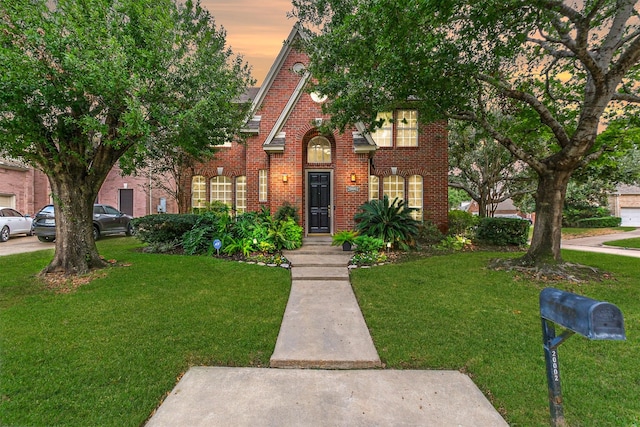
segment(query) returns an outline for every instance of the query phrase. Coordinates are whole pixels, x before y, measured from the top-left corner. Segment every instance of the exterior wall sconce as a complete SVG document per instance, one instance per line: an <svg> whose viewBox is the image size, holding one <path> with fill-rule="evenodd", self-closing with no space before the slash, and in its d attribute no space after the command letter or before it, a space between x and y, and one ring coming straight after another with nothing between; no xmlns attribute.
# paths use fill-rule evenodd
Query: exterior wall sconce
<svg viewBox="0 0 640 427"><path fill-rule="evenodd" d="M392 175L396 175L397 173L397 167L392 167L390 168L391 170Z"/></svg>
<svg viewBox="0 0 640 427"><path fill-rule="evenodd" d="M288 183L288 173L287 175L286 173L282 175L282 182L286 183L287 181Z"/></svg>
<svg viewBox="0 0 640 427"><path fill-rule="evenodd" d="M222 175L224 170L224 167L217 167L217 173L218 175Z"/></svg>
<svg viewBox="0 0 640 427"><path fill-rule="evenodd" d="M357 177L355 173L351 173L350 178L351 182L355 183L357 179Z"/></svg>

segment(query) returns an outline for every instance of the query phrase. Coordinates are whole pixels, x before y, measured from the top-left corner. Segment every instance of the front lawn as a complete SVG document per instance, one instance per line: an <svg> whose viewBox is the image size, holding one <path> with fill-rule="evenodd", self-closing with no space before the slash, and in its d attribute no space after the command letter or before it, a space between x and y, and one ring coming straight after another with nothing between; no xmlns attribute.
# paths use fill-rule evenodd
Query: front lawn
<svg viewBox="0 0 640 427"><path fill-rule="evenodd" d="M547 285L507 272L487 270L487 260L506 254L476 252L456 254L413 260L406 263L353 271L351 280L380 357L389 369L452 369L467 372L511 426L548 426L549 415L538 298L540 291ZM590 341L576 334L558 348L566 418L569 426L634 426L640 424L640 372L638 358L640 354L640 272L637 259L598 254L564 251L565 260L599 267L614 274L615 280L602 283L574 284L551 284L556 287L614 303L623 311L628 341Z"/></svg>
<svg viewBox="0 0 640 427"><path fill-rule="evenodd" d="M51 250L0 258L0 425L40 426L140 426L191 365L266 366L274 347L290 288L289 274L285 269L263 267L198 256L143 254L134 238L103 239L97 244L102 255L125 265L108 269L106 275L65 294L47 289L33 276L51 260ZM548 426L548 402L537 295L544 285L510 273L486 270L487 259L518 254L471 252L425 258L352 271L352 282L380 356L389 369L457 369L468 373L512 426ZM603 283L553 285L617 304L625 316L627 342L590 341L580 336L573 336L559 348L565 413L570 426L631 426L640 424L640 370L637 363L640 352L640 303L637 259L566 251L566 260L596 266L613 273L616 279Z"/></svg>
<svg viewBox="0 0 640 427"><path fill-rule="evenodd" d="M612 246L628 248L640 249L640 238L632 238L628 239L624 239L609 241L604 243L604 245L608 246Z"/></svg>
<svg viewBox="0 0 640 427"><path fill-rule="evenodd" d="M0 415L0 425L17 426L139 426L147 419L183 373L192 365L266 366L273 351L290 288L288 270L224 261L210 257L145 254L134 250L140 245L134 238L104 238L97 245L104 258L131 265L109 268L103 277L66 294L47 289L33 276L51 260L52 250L0 258Z"/></svg>
<svg viewBox="0 0 640 427"><path fill-rule="evenodd" d="M570 239L603 235L615 234L622 233L635 230L637 227L620 227L598 228L580 228L562 227L562 239Z"/></svg>

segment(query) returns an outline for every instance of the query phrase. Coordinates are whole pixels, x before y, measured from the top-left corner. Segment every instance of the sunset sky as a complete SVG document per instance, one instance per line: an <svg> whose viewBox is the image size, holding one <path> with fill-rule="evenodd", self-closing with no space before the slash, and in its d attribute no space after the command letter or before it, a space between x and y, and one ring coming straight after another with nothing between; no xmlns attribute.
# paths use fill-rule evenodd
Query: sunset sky
<svg viewBox="0 0 640 427"><path fill-rule="evenodd" d="M258 80L257 85L261 84L282 47L282 43L286 39L296 21L287 17L287 12L292 10L291 0L201 0L201 4L208 9L215 18L216 25L224 27L227 33L226 41L235 54L241 54L252 67L253 77Z"/></svg>

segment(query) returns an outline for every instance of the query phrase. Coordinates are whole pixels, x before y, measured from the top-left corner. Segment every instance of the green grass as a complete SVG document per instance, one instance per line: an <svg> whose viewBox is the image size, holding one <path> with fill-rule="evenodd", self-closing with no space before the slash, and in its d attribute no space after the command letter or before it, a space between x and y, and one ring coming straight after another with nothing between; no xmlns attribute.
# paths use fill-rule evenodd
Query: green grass
<svg viewBox="0 0 640 427"><path fill-rule="evenodd" d="M538 296L545 285L505 272L485 269L488 259L507 255L494 253L459 253L454 255L430 257L400 264L357 270L352 273L352 282L380 357L389 369L452 369L466 371L512 426L548 426L549 415ZM637 363L640 350L640 309L638 260L632 258L566 251L562 254L566 260L595 266L614 273L616 281L575 285L557 283L552 286L611 302L619 306L625 318L627 341L590 341L578 335L572 337L560 346L559 351L565 415L569 426L637 426L640 422L640 370Z"/></svg>
<svg viewBox="0 0 640 427"><path fill-rule="evenodd" d="M600 228L574 228L566 227L562 228L562 234L565 236L570 236L574 238L584 237L588 237L593 235L606 234L610 234L615 233L620 231L625 232L633 231L637 227L624 227L620 227Z"/></svg>
<svg viewBox="0 0 640 427"><path fill-rule="evenodd" d="M135 251L139 245L132 238L107 238L98 242L101 254L131 266L110 268L106 277L97 279L72 293L62 294L45 289L34 275L50 261L51 250L0 258L0 424L16 426L141 426L180 377L191 365L265 366L273 350L289 291L289 274L284 270L217 260L213 258L146 254ZM487 260L504 254L475 252L432 257L351 272L352 282L379 353L389 369L453 369L466 371L512 426L548 426L548 402L537 295L544 286L507 272L486 270ZM576 334L559 347L565 413L569 426L640 426L640 368L640 311L638 259L567 251L562 255L569 261L596 266L615 274L615 280L601 283L553 285L617 304L624 314L628 341L590 341Z"/></svg>
<svg viewBox="0 0 640 427"><path fill-rule="evenodd" d="M48 290L34 277L51 259L51 250L0 258L0 424L19 426L139 426L146 420L183 373L192 365L266 366L273 350L290 288L289 274L286 270L224 261L208 257L198 257L145 254L133 250L138 246L136 239L123 237L100 240L99 245L100 254L131 266L110 268L105 278L99 278L71 293L61 294Z"/></svg>
<svg viewBox="0 0 640 427"><path fill-rule="evenodd" d="M627 239L623 239L610 241L604 243L604 245L611 246L640 249L640 238L631 238Z"/></svg>

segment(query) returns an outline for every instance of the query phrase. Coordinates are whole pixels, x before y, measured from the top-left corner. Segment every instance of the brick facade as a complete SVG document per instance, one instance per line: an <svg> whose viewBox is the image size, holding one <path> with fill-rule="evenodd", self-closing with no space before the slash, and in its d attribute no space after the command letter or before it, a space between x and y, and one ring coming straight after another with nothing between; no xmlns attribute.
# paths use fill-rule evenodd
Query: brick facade
<svg viewBox="0 0 640 427"><path fill-rule="evenodd" d="M421 175L423 182L423 218L433 222L444 231L447 227L448 198L447 185L448 164L446 123L432 123L420 126L418 147L372 147L358 150L356 141L357 129L350 129L343 133L334 132L330 135L322 135L331 143L331 163L308 163L307 148L310 140L319 134L316 122L329 118L322 113L321 104L313 100L309 93L301 89L304 77L300 64L308 65L308 57L292 48L294 39L299 36L295 27L254 101L254 118L259 117L259 128L250 133L245 143L234 143L229 147L220 147L215 159L190 169L191 174L203 176L207 183L207 197L210 198L210 179L218 175L220 167L223 175L231 178L235 189L235 177L247 176L247 210L255 211L264 206L275 212L284 202L297 206L305 232L309 232L310 214L309 173L328 172L330 177L330 190L329 233L355 227L353 217L358 207L369 200L369 174L380 178L380 196L382 196L382 180L394 172L405 179L413 175ZM259 170L268 170L268 197L266 202L259 202ZM187 195L191 192L191 180L187 178L184 184ZM407 186L405 185L404 199L407 200Z"/></svg>

